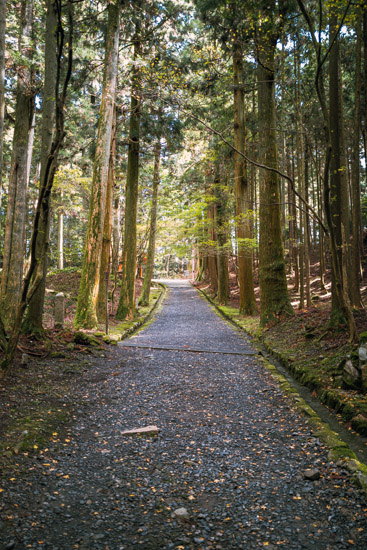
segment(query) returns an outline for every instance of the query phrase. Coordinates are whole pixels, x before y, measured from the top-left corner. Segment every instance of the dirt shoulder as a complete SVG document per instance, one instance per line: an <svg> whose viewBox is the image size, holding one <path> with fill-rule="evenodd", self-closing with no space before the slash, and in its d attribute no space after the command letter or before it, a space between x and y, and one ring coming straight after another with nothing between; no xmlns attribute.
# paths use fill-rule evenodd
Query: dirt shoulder
<svg viewBox="0 0 367 550"><path fill-rule="evenodd" d="M135 318L124 322L115 321L114 311L111 307L109 321L109 335L105 333L102 324L97 331L75 331L72 327L72 323L80 277L78 272L66 270L49 275L47 283L47 295L45 309L45 332L39 337L22 335L18 347L16 359L9 377L5 380L0 380L0 398L2 405L0 413L0 469L13 465L16 455L36 453L67 436L68 425L75 417L76 411L83 406L83 398L80 389L96 361L107 361L113 352L113 345L146 324L163 299L166 292L162 286L152 287L150 304L146 307L138 308ZM64 292L66 300L65 328L57 330L53 326L53 297L60 291ZM118 297L115 296L115 306Z"/></svg>

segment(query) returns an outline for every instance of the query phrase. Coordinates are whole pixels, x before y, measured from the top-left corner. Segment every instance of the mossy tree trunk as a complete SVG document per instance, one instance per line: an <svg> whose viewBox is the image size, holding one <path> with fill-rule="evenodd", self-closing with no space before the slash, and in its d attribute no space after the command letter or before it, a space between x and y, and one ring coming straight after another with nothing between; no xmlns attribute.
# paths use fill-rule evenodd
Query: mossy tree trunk
<svg viewBox="0 0 367 550"><path fill-rule="evenodd" d="M140 36L140 29L137 28L134 40L134 63L132 75L131 110L130 114L129 133L128 162L127 170L126 187L124 238L124 244L122 262L122 277L120 297L116 315L116 319L122 320L128 318L132 318L135 314L135 293L136 271L137 233L136 222L137 224L137 210L139 175L140 122L141 114L141 95L140 70L137 65L141 47Z"/></svg>
<svg viewBox="0 0 367 550"><path fill-rule="evenodd" d="M243 156L235 152L235 162L234 167L235 187L236 209L236 223L238 254L238 280L240 291L240 301L239 310L241 314L252 315L256 313L256 303L254 291L253 268L253 255L252 248L248 243L252 237L251 224L249 216L249 194L246 163ZM244 154L245 152L245 123L244 92L242 79L243 65L243 54L240 40L236 39L233 46L233 70L234 92L234 145L237 150Z"/></svg>
<svg viewBox="0 0 367 550"><path fill-rule="evenodd" d="M57 19L56 2L53 0L48 0L47 5L46 27L45 50L45 70L42 105L42 112L40 174L40 181L44 180L47 163L51 148L55 121L55 88L57 76L56 68L57 66L57 45L56 41ZM43 267L43 278L37 289L31 298L23 325L24 332L41 332L43 328L42 322L43 314L48 258L47 253L44 257L39 257ZM36 254L40 256L41 251L45 249L44 243L49 240L49 217L50 209L47 208L48 218L40 218L40 229L36 245Z"/></svg>
<svg viewBox="0 0 367 550"><path fill-rule="evenodd" d="M279 178L277 173L262 169L260 177L260 211L259 274L261 314L260 319L261 325L276 321L282 316L293 312L288 295L283 247L282 242ZM275 69L274 59L277 40L277 36L272 30L274 24L270 9L263 29L259 32L258 65L258 109L261 163L274 168L278 167L276 135L275 93L274 73Z"/></svg>
<svg viewBox="0 0 367 550"><path fill-rule="evenodd" d="M43 248L38 255L36 244L43 226L41 220L49 218L50 196L57 166L58 156L64 137L64 111L68 84L70 80L72 65L72 40L73 34L72 1L68 0L66 5L67 9L69 26L67 54L65 54L65 34L63 26L63 6L60 0L55 0L57 4L58 19L57 24L57 43L58 47L57 60L57 75L55 87L55 135L53 139L43 178L40 182L40 193L35 214L30 243L30 257L29 266L23 282L20 298L16 306L13 324L6 347L0 370L0 377L4 377L9 371L15 356L24 314L30 300L37 289L43 277L43 266L40 260L47 252L48 244L47 240L43 240ZM62 66L66 67L64 79L62 85L60 81Z"/></svg>
<svg viewBox="0 0 367 550"><path fill-rule="evenodd" d="M161 144L161 138L159 136L155 145L154 152L154 166L153 179L152 202L150 217L149 240L147 255L146 267L144 277L142 291L139 302L140 305L149 305L150 290L154 268L155 246L157 219L158 193L160 178L160 166Z"/></svg>
<svg viewBox="0 0 367 550"><path fill-rule="evenodd" d="M92 181L87 231L81 280L74 323L75 328L94 328L98 325L97 312L97 304L100 282L100 271L107 188L114 112L117 76L119 40L120 14L120 2L117 0L108 4L108 24L107 29L103 87L98 125L98 129Z"/></svg>
<svg viewBox="0 0 367 550"><path fill-rule="evenodd" d="M11 165L9 181L8 202L5 229L2 276L1 281L1 314L6 329L10 328L14 319L16 308L20 300L23 274L23 263L25 240L26 199L27 181L27 163L28 145L34 107L34 96L32 80L32 70L23 66L18 72L17 82L15 120ZM27 61L31 65L33 48L29 47L32 37L33 11L33 0L27 0L22 3L20 18L19 52Z"/></svg>
<svg viewBox="0 0 367 550"><path fill-rule="evenodd" d="M106 206L105 210L103 234L100 273L100 281L97 305L97 316L99 322L106 322L107 307L106 300L106 289L105 287L108 283L110 267L111 250L112 230L113 197L115 180L115 166L116 144L116 108L114 114L114 119L112 131L111 148L107 185Z"/></svg>

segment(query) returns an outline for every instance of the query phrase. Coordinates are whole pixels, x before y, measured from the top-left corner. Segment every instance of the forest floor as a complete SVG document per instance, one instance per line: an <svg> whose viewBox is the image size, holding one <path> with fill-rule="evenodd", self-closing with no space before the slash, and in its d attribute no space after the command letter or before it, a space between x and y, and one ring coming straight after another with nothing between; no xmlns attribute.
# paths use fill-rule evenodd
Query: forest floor
<svg viewBox="0 0 367 550"><path fill-rule="evenodd" d="M116 345L118 340L137 330L147 320L164 293L160 287L152 288L149 306L137 308L137 313L134 319L122 322L115 319L115 314L119 298L119 289L115 290L114 307L110 304L109 327L108 337L104 331L105 327L102 323L97 331L74 331L73 321L80 282L80 270L64 270L50 273L47 278L44 321L45 332L39 336L21 335L15 360L10 376L4 381L0 381L0 466L11 464L15 454L36 452L45 447L55 431L68 424L72 418L72 413L69 407L75 378L85 376L93 362L101 358L104 362L111 352L111 344ZM59 291L65 294L65 328L61 329L54 329L54 297ZM141 294L142 280L137 280L137 298ZM111 280L109 290L111 296L114 286Z"/></svg>
<svg viewBox="0 0 367 550"><path fill-rule="evenodd" d="M0 477L0 550L43 548L50 550L131 550L135 548L171 550L256 550L260 548L294 550L345 550L352 547L361 550L367 548L367 511L365 495L358 487L346 461L336 458L321 438L322 426L312 413L309 421L299 412L308 410L300 398L292 399L245 335L222 321L186 281L171 281L169 295L155 322L131 339L109 349L95 349L82 360L48 358L15 372L9 386L14 397L22 397L22 402L12 401L13 416L24 406L23 400L32 399L35 410L48 409L55 422L53 430L27 450L14 447L7 466ZM128 436L123 431L150 425L149 435ZM25 431L31 432L33 424L47 423L47 417L33 415ZM335 449L344 444L330 436ZM33 389L28 395L28 382Z"/></svg>

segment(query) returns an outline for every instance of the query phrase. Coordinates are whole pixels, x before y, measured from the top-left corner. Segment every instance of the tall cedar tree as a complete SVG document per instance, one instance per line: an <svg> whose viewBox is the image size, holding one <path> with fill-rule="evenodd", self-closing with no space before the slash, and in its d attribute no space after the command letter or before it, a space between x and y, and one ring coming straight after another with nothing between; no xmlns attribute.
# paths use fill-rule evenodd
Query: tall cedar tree
<svg viewBox="0 0 367 550"><path fill-rule="evenodd" d="M126 201L124 235L124 244L122 262L122 278L120 298L116 314L116 319L133 318L135 311L136 251L137 253L137 227L136 229L139 174L140 123L141 113L141 78L140 69L138 65L141 47L140 23L137 23L134 39L134 63L132 73L131 106L129 128L128 163L127 167L126 188Z"/></svg>
<svg viewBox="0 0 367 550"><path fill-rule="evenodd" d="M281 219L279 177L276 172L262 169L260 176L260 213L259 274L261 315L260 319L262 325L275 321L283 315L292 313L287 287L285 264L281 232ZM258 89L258 111L261 163L273 168L278 168L276 133L275 92L275 53L279 30L276 20L276 1L268 2L259 15L260 23L257 33Z"/></svg>
<svg viewBox="0 0 367 550"><path fill-rule="evenodd" d="M256 303L254 289L253 266L253 256L252 249L246 244L252 237L249 202L249 193L246 162L243 156L245 153L245 116L244 91L242 79L243 67L243 58L242 45L241 41L237 35L233 41L233 67L234 101L234 145L237 150L234 155L235 159L234 171L235 183L236 211L236 220L238 251L238 280L240 292L240 302L239 307L240 313L247 315L252 315L256 313ZM238 154L238 150L242 155Z"/></svg>
<svg viewBox="0 0 367 550"><path fill-rule="evenodd" d="M57 31L57 2L54 0L48 0L47 5L45 46L45 64L44 81L42 103L42 121L41 134L40 181L44 180L49 155L52 143L55 123L55 90L57 75ZM22 329L27 332L37 332L41 331L43 327L42 322L47 270L48 260L48 256L46 253L40 260L43 266L43 279L31 299L28 308L25 321ZM40 222L41 226L36 245L37 255L40 256L41 252L49 238L50 209L48 207L47 211L48 215L46 219L41 218Z"/></svg>
<svg viewBox="0 0 367 550"><path fill-rule="evenodd" d="M34 108L34 94L32 82L32 61L33 49L31 45L33 18L33 0L25 0L22 4L20 17L19 52L24 59L23 65L18 66L16 97L15 124L13 138L13 142L5 232L3 259L3 267L1 281L1 315L6 329L10 328L15 315L15 311L21 294L25 240L25 231L28 149L29 138Z"/></svg>
<svg viewBox="0 0 367 550"><path fill-rule="evenodd" d="M148 245L146 267L144 275L142 291L139 301L139 305L149 305L150 289L153 276L154 267L155 245L157 221L158 197L158 191L160 179L160 167L161 145L161 136L159 135L155 144L154 151L153 187L152 194L152 203L150 215L149 240Z"/></svg>
<svg viewBox="0 0 367 550"><path fill-rule="evenodd" d="M47 254L47 241L44 241L42 250L37 250L37 244L39 235L42 230L42 220L47 219L49 214L50 198L58 160L58 155L65 135L64 128L64 110L67 90L72 68L72 42L73 32L72 1L68 0L66 5L67 9L69 26L67 55L64 51L65 43L65 35L63 25L63 7L62 0L56 0L58 18L57 25L57 42L58 46L57 63L57 75L55 89L55 133L43 178L40 182L40 193L35 215L30 244L30 258L28 270L24 279L19 300L15 305L15 313L11 330L0 369L0 377L6 376L11 368L15 356L24 314L31 298L41 282L43 275L43 265L40 259ZM64 80L61 85L61 71L64 58L66 62L66 68Z"/></svg>
<svg viewBox="0 0 367 550"><path fill-rule="evenodd" d="M94 328L98 325L97 312L97 303L100 283L100 272L103 236L109 168L116 91L120 24L120 13L121 9L120 0L110 1L108 8L108 22L107 27L103 87L98 124L98 129L94 162L87 232L80 286L74 323L74 327Z"/></svg>

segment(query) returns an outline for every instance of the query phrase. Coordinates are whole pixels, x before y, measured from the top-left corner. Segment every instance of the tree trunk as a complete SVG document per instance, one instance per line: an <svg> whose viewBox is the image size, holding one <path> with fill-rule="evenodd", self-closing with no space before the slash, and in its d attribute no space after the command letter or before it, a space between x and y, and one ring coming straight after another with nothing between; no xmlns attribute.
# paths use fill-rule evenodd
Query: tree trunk
<svg viewBox="0 0 367 550"><path fill-rule="evenodd" d="M139 151L140 129L141 105L141 93L140 70L137 66L137 62L141 47L139 31L138 28L134 40L134 65L132 79L131 107L129 133L128 163L126 185L126 203L124 234L124 243L122 267L122 280L120 298L116 315L116 319L122 320L128 318L132 318L135 314L135 293L136 271L137 231L136 225L137 217L138 186L139 180Z"/></svg>
<svg viewBox="0 0 367 550"><path fill-rule="evenodd" d="M57 214L57 265L60 270L64 269L64 212L60 209Z"/></svg>
<svg viewBox="0 0 367 550"><path fill-rule="evenodd" d="M217 237L215 223L215 212L216 208L215 204L212 203L207 206L208 239L209 240L208 251L208 270L210 285L214 294L217 294L218 288L218 279L217 258L216 254L217 246Z"/></svg>
<svg viewBox="0 0 367 550"><path fill-rule="evenodd" d="M358 342L358 334L345 287L343 281L343 274L346 270L341 259L337 232L335 228L336 221L342 226L339 212L338 220L334 220L333 213L335 203L338 199L334 194L331 184L330 169L331 158L334 153L333 148L333 142L338 136L331 137L331 110L340 125L339 100L335 95L340 96L338 40L336 34L335 15L330 22L330 51L329 55L330 95L330 110L327 106L321 45L316 36L312 19L304 4L303 0L297 0L301 11L304 16L311 34L317 62L317 69L315 81L315 85L323 117L325 141L324 186L324 205L325 217L329 230L329 240L332 270L332 310L330 320L330 327L338 321L347 322L350 342ZM338 182L337 174L334 174L334 185ZM348 201L343 205L347 208ZM344 165L339 164L337 169ZM345 231L337 231L343 234Z"/></svg>
<svg viewBox="0 0 367 550"><path fill-rule="evenodd" d="M149 305L150 290L154 267L155 245L157 218L158 190L160 179L160 165L161 143L161 138L159 136L155 145L154 154L153 192L152 193L152 203L150 217L149 242L148 246L146 266L141 296L139 302L140 305Z"/></svg>
<svg viewBox="0 0 367 550"><path fill-rule="evenodd" d="M118 188L114 190L113 211L113 217L112 240L112 273L114 273L116 278L118 272L120 256L120 239L121 241L120 224L121 211L120 204L120 188L118 185Z"/></svg>
<svg viewBox="0 0 367 550"><path fill-rule="evenodd" d="M252 238L251 225L249 217L249 194L247 176L247 169L244 157L235 152L235 163L234 168L235 186L236 208L236 221L238 256L238 280L240 291L240 303L239 310L241 314L250 315L254 315L256 311L256 303L254 291L253 266L253 256L252 247L248 241ZM241 81L243 68L241 43L236 39L233 48L233 69L234 91L234 145L237 150L244 154L245 152L245 129L244 96L243 85Z"/></svg>
<svg viewBox="0 0 367 550"><path fill-rule="evenodd" d="M57 54L56 32L57 26L57 17L56 4L54 0L48 0L47 7L46 25L45 46L45 70L43 91L42 108L41 147L41 156L40 161L41 165L40 176L40 180L44 179L54 131L55 115L55 88L57 76L56 72ZM48 260L47 254L41 259L43 266L43 278L30 301L23 327L24 332L41 332L43 327L42 322ZM41 219L40 221L42 226L36 246L38 255L44 246L44 242L48 241L49 237L49 219Z"/></svg>
<svg viewBox="0 0 367 550"><path fill-rule="evenodd" d="M276 173L262 169L260 184L260 214L259 275L261 312L260 321L262 326L277 320L282 316L293 312L288 296L284 256L281 233L281 215L279 189L279 179ZM278 164L277 156L274 76L274 60L276 44L276 38L269 29L264 28L260 36L258 67L258 82L259 126L261 163L276 168Z"/></svg>
<svg viewBox="0 0 367 550"><path fill-rule="evenodd" d="M110 269L111 247L112 231L113 191L114 193L115 175L116 140L116 108L114 114L114 119L112 131L111 148L107 186L106 206L105 210L103 234L100 273L100 281L97 305L97 314L99 322L106 322L107 305L106 302L106 290L105 286L108 282Z"/></svg>
<svg viewBox="0 0 367 550"><path fill-rule="evenodd" d="M360 182L360 133L361 127L360 123L361 107L361 61L362 39L362 26L361 22L362 18L361 8L359 7L356 26L356 55L354 112L353 123L353 135L351 177L352 199L352 212L351 216L352 226L351 259L352 267L351 272L350 283L351 305L359 309L363 307L360 291L361 273L361 257L360 253L362 236L361 203L360 197L361 193Z"/></svg>
<svg viewBox="0 0 367 550"><path fill-rule="evenodd" d="M1 365L1 376L4 377L8 373L15 356L24 313L29 302L41 281L43 276L42 262L40 260L47 252L48 241L44 241L44 246L39 255L35 249L39 234L42 229L42 219L48 219L49 213L50 197L57 165L58 156L64 137L64 111L67 89L71 74L72 62L72 37L73 33L72 16L72 4L70 0L67 2L69 26L68 52L65 75L61 95L59 90L60 84L60 77L65 38L62 23L62 9L61 0L56 0L58 4L58 12L59 16L57 28L58 36L57 77L55 89L55 104L56 114L55 137L52 144L43 180L40 181L40 194L34 221L30 244L30 258L29 267L24 279L20 298L16 307L12 328Z"/></svg>
<svg viewBox="0 0 367 550"><path fill-rule="evenodd" d="M337 273L333 272L332 287L332 306L330 324L335 326L346 321L344 306L340 301L339 291L335 285L340 285L340 290L348 296L348 280L343 277L343 262L346 266L346 271L350 271L349 250L349 202L346 173L342 96L342 89L340 67L339 38L335 36L338 24L336 15L332 15L330 23L330 41L332 45L329 58L329 121L331 150L330 163L330 211L335 239L336 250L338 261Z"/></svg>
<svg viewBox="0 0 367 550"><path fill-rule="evenodd" d="M1 211L2 195L3 162L4 125L5 111L5 46L6 24L6 0L0 0L0 209ZM0 215L0 227L1 229L2 220Z"/></svg>
<svg viewBox="0 0 367 550"><path fill-rule="evenodd" d="M103 88L98 125L98 130L93 173L86 241L81 279L76 312L74 322L75 327L93 328L97 326L97 302L100 283L100 270L107 189L113 120L115 104L119 43L120 11L120 1L108 3L108 25L107 30Z"/></svg>
<svg viewBox="0 0 367 550"><path fill-rule="evenodd" d="M34 104L34 94L32 93L31 72L21 67L18 73L14 135L10 175L3 258L3 268L1 282L1 314L6 329L10 328L14 317L16 308L20 298L23 273L24 244L25 234L27 159L29 135L32 120ZM30 61L31 50L28 46L31 39L33 18L33 0L26 0L22 5L20 28L19 51Z"/></svg>
<svg viewBox="0 0 367 550"><path fill-rule="evenodd" d="M229 284L228 261L228 252L226 248L227 243L226 218L226 197L224 196L223 183L221 180L221 173L220 166L219 163L216 167L216 172L214 184L214 188L216 209L217 244L218 255L217 258L218 286L217 296L219 305L227 305L228 303Z"/></svg>
<svg viewBox="0 0 367 550"><path fill-rule="evenodd" d="M311 307L312 304L311 299L310 272L310 234L309 215L307 206L309 198L308 188L309 184L309 149L307 139L304 148L304 195L306 204L303 205L304 227L304 251L305 287L306 303L307 307Z"/></svg>

